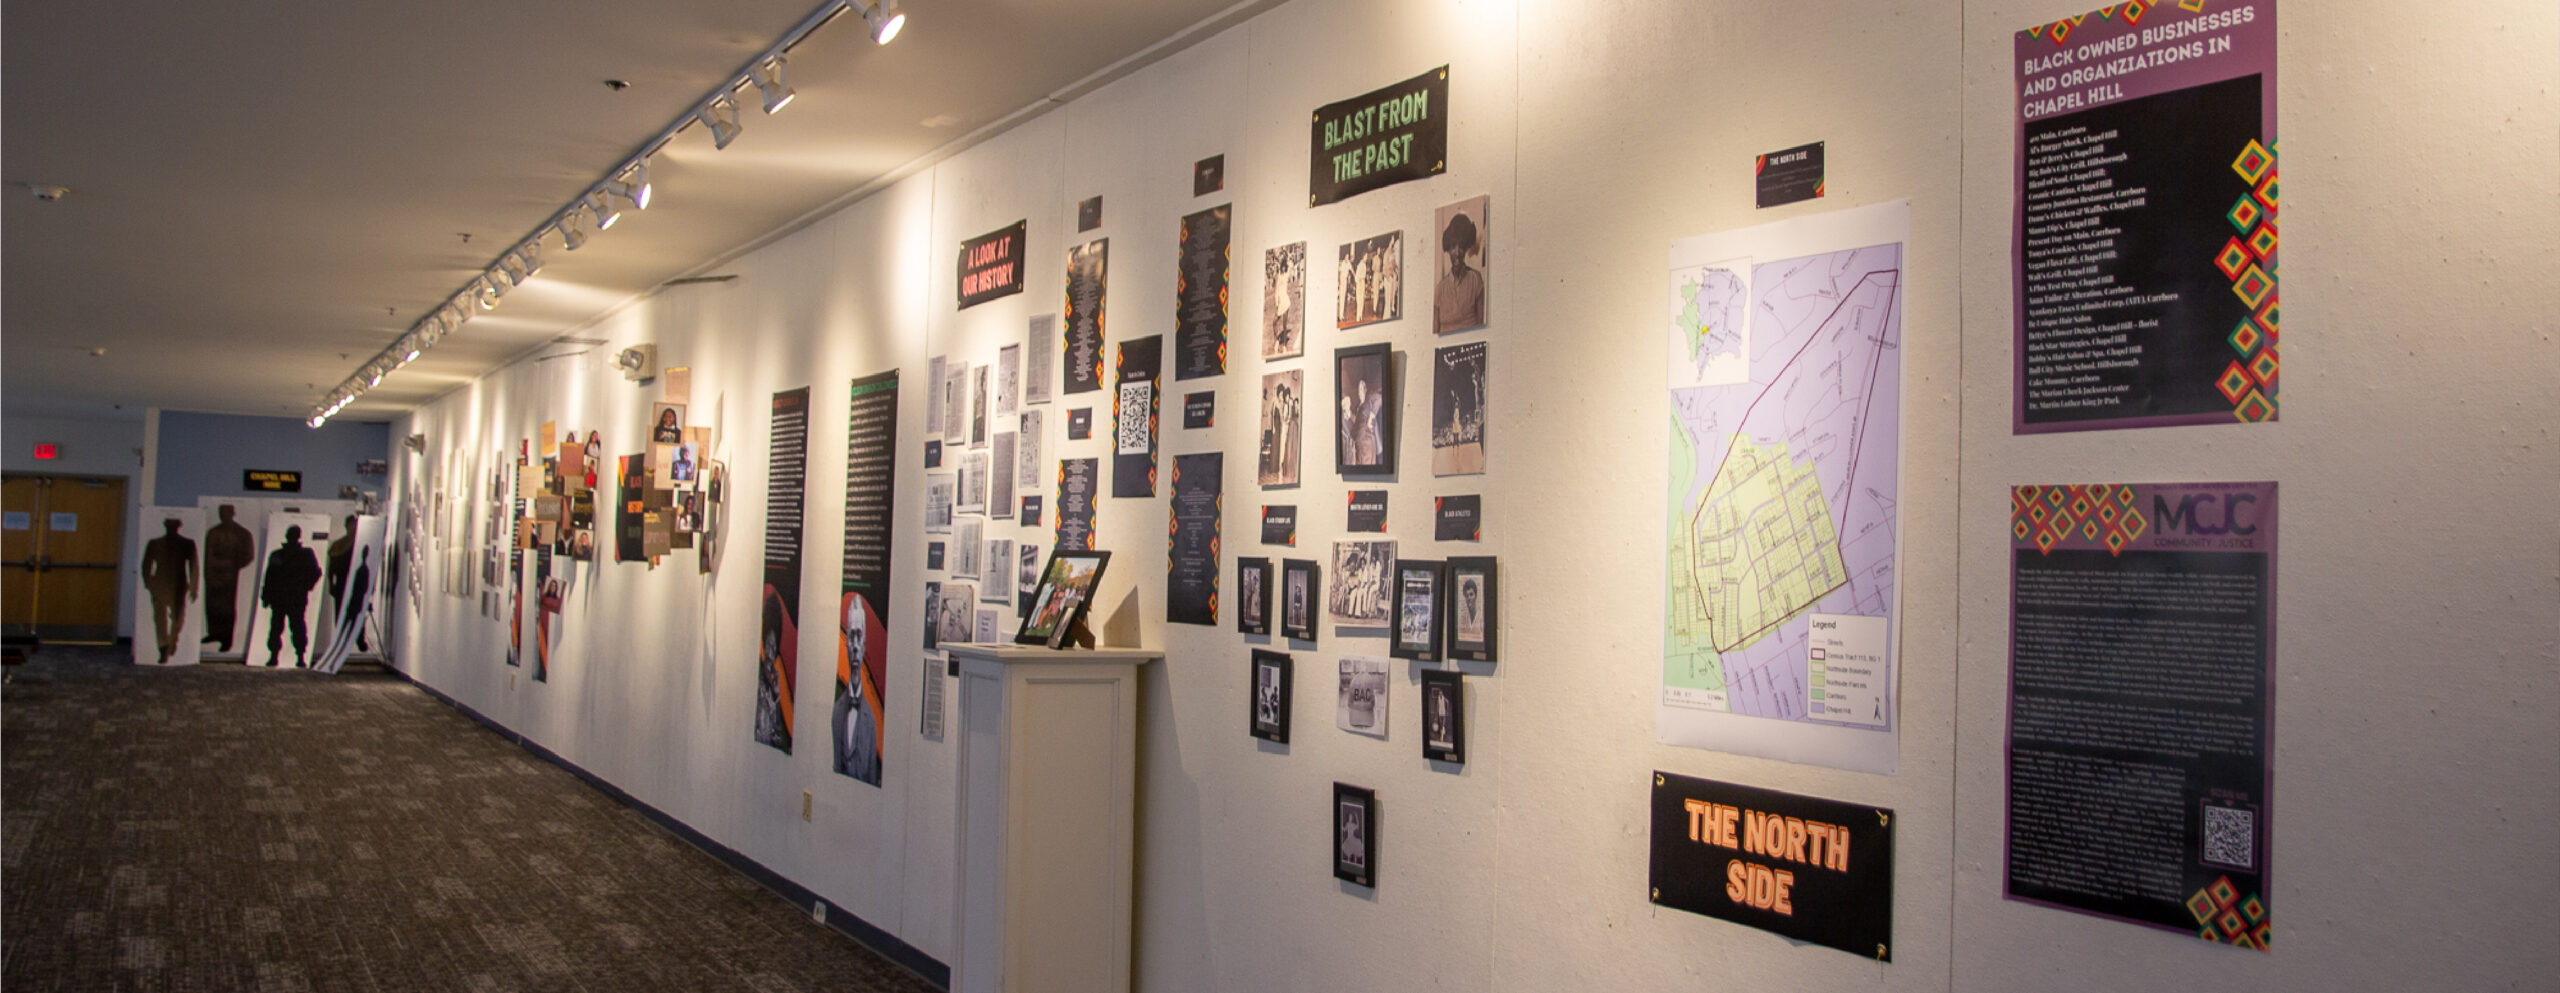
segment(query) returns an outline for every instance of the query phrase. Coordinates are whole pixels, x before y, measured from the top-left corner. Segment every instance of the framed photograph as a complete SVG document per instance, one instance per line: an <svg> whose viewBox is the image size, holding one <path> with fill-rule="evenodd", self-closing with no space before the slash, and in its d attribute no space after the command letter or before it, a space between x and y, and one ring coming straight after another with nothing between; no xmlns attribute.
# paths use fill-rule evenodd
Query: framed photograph
<svg viewBox="0 0 2560 993"><path fill-rule="evenodd" d="M1270 635L1270 612L1272 603L1270 559L1258 558L1239 558L1237 587L1238 595L1237 623L1240 633Z"/></svg>
<svg viewBox="0 0 2560 993"><path fill-rule="evenodd" d="M1287 559L1282 562L1280 624L1282 636L1311 643L1316 642L1318 625L1317 612L1322 598L1319 565L1311 560Z"/></svg>
<svg viewBox="0 0 2560 993"><path fill-rule="evenodd" d="M929 581L925 585L922 649L927 652L936 652L939 648L940 625L939 621L941 586L940 582Z"/></svg>
<svg viewBox="0 0 2560 993"><path fill-rule="evenodd" d="M1438 661L1442 655L1446 573L1445 562L1397 559L1394 568L1395 594L1390 653L1393 657L1423 661Z"/></svg>
<svg viewBox="0 0 2560 993"><path fill-rule="evenodd" d="M1454 671L1426 670L1421 673L1422 704L1421 708L1423 753L1429 760L1464 764L1464 741L1463 675Z"/></svg>
<svg viewBox="0 0 2560 993"><path fill-rule="evenodd" d="M1336 541L1331 571L1334 579L1327 603L1327 614L1338 624L1356 626L1386 626L1392 623L1396 589L1394 572L1396 542L1390 540Z"/></svg>
<svg viewBox="0 0 2560 993"><path fill-rule="evenodd" d="M1393 392L1391 347L1386 343L1336 348L1335 367L1337 439L1336 468L1341 475L1393 474L1396 470L1397 404Z"/></svg>
<svg viewBox="0 0 2560 993"><path fill-rule="evenodd" d="M1340 245L1338 253L1337 302L1337 328L1345 329L1402 318L1402 231L1398 230Z"/></svg>
<svg viewBox="0 0 2560 993"><path fill-rule="evenodd" d="M1253 737L1284 744L1289 742L1293 677L1293 659L1284 653L1255 649L1252 653L1251 687L1252 704L1249 730Z"/></svg>
<svg viewBox="0 0 2560 993"><path fill-rule="evenodd" d="M1444 334L1486 326L1487 266L1487 211L1490 197L1482 196L1441 207L1435 213L1435 229L1438 233L1439 253L1434 264L1434 332Z"/></svg>
<svg viewBox="0 0 2560 993"><path fill-rule="evenodd" d="M1374 790L1337 782L1333 786L1333 825L1330 833L1334 841L1334 874L1336 878L1361 886L1374 888L1374 871L1377 853L1378 810Z"/></svg>
<svg viewBox="0 0 2560 993"><path fill-rule="evenodd" d="M1307 243L1303 241L1266 250L1261 356L1266 360L1294 357L1303 354L1305 322L1304 314Z"/></svg>
<svg viewBox="0 0 2560 993"><path fill-rule="evenodd" d="M1446 656L1452 659L1471 661L1495 661L1498 605L1497 562L1494 557L1454 557L1448 560L1449 616Z"/></svg>
<svg viewBox="0 0 2560 993"><path fill-rule="evenodd" d="M1056 646L1086 613L1110 557L1110 551L1053 551L1031 595L1031 610L1023 619L1014 639L1014 643Z"/></svg>

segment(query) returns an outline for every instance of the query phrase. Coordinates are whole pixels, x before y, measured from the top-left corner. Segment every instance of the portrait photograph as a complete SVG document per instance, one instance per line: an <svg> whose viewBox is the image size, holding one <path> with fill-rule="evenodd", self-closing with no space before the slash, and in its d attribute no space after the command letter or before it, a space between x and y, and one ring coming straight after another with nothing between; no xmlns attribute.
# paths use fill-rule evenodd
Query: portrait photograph
<svg viewBox="0 0 2560 993"><path fill-rule="evenodd" d="M1272 599L1270 558L1238 558L1238 595L1237 624L1240 633L1266 635L1270 634L1270 610Z"/></svg>
<svg viewBox="0 0 2560 993"><path fill-rule="evenodd" d="M1303 241L1267 250L1265 258L1262 357L1267 360L1300 356L1304 351L1307 243Z"/></svg>
<svg viewBox="0 0 2560 993"><path fill-rule="evenodd" d="M1291 369L1263 375L1262 382L1257 483L1264 488L1294 486L1300 482L1301 425L1304 394L1304 370Z"/></svg>
<svg viewBox="0 0 2560 993"><path fill-rule="evenodd" d="M684 405L665 403L657 403L652 406L652 426L650 440L654 443L674 444L683 442Z"/></svg>
<svg viewBox="0 0 2560 993"><path fill-rule="evenodd" d="M1338 624L1360 626L1386 626L1391 622L1394 593L1395 542L1391 540L1339 541L1335 543L1331 572L1333 579L1326 613Z"/></svg>
<svg viewBox="0 0 2560 993"><path fill-rule="evenodd" d="M1337 472L1344 475L1375 475L1395 473L1398 408L1393 389L1391 348L1385 343L1336 349L1335 357Z"/></svg>
<svg viewBox="0 0 2560 993"><path fill-rule="evenodd" d="M1442 639L1444 562L1400 559L1395 562L1395 613L1390 652L1393 657L1423 661L1436 661L1441 657Z"/></svg>
<svg viewBox="0 0 2560 993"><path fill-rule="evenodd" d="M1423 754L1429 760L1456 763L1464 763L1464 746L1463 675L1455 671L1427 670L1421 673L1422 703L1421 707Z"/></svg>
<svg viewBox="0 0 2560 993"><path fill-rule="evenodd" d="M1453 557L1448 561L1449 619L1446 653L1449 658L1470 661L1494 661L1497 630L1497 563L1494 557Z"/></svg>
<svg viewBox="0 0 2560 993"><path fill-rule="evenodd" d="M924 622L922 626L922 649L928 652L938 651L940 641L940 608L941 582L929 581L925 584L924 609Z"/></svg>
<svg viewBox="0 0 2560 993"><path fill-rule="evenodd" d="M1403 294L1401 282L1403 232L1399 230L1341 245L1338 252L1337 328L1346 329L1401 318Z"/></svg>
<svg viewBox="0 0 2560 993"><path fill-rule="evenodd" d="M1287 559L1282 564L1280 619L1283 637L1313 643L1317 638L1320 585L1319 564L1311 560Z"/></svg>
<svg viewBox="0 0 2560 993"><path fill-rule="evenodd" d="M1365 887L1374 887L1374 869L1377 856L1377 805L1374 790L1336 782L1334 786L1332 827L1334 870L1335 878Z"/></svg>
<svg viewBox="0 0 2560 993"><path fill-rule="evenodd" d="M1284 744L1289 741L1293 660L1288 654L1256 649L1251 655L1251 712L1249 731L1253 737Z"/></svg>
<svg viewBox="0 0 2560 993"><path fill-rule="evenodd" d="M1481 196L1439 208L1434 215L1438 246L1433 267L1434 287L1433 325L1435 333L1443 334L1480 328L1486 325L1488 234L1486 215L1490 197Z"/></svg>

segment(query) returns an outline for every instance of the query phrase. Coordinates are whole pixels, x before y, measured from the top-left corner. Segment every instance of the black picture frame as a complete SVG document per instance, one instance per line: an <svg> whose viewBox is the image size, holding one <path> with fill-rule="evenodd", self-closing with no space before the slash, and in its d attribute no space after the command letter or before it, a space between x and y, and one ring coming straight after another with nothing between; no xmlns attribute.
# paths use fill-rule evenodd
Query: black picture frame
<svg viewBox="0 0 2560 993"><path fill-rule="evenodd" d="M1284 559L1282 565L1279 624L1283 637L1308 642L1311 646L1316 640L1323 609L1320 566L1314 560ZM1297 599L1303 592L1303 599Z"/></svg>
<svg viewBox="0 0 2560 993"><path fill-rule="evenodd" d="M1293 678L1293 658L1285 653L1258 649L1251 652L1248 731L1252 737L1281 744L1288 743L1292 720Z"/></svg>
<svg viewBox="0 0 2560 993"><path fill-rule="evenodd" d="M1273 603L1271 559L1263 557L1239 557L1237 564L1237 627L1240 634L1269 635L1271 631L1271 611Z"/></svg>
<svg viewBox="0 0 2560 993"><path fill-rule="evenodd" d="M1418 709L1421 726L1422 753L1426 759L1459 764L1465 763L1465 718L1463 673L1446 670L1426 670L1421 673L1422 704Z"/></svg>
<svg viewBox="0 0 2560 993"><path fill-rule="evenodd" d="M1390 620L1390 653L1392 657L1421 661L1438 661L1442 656L1446 609L1447 567L1443 561L1395 559L1392 610Z"/></svg>
<svg viewBox="0 0 2560 993"><path fill-rule="evenodd" d="M1032 609L1023 616L1013 640L1016 644L1055 646L1086 617L1111 555L1110 551L1053 549L1032 595Z"/></svg>
<svg viewBox="0 0 2560 993"><path fill-rule="evenodd" d="M1395 387L1393 352L1388 342L1336 348L1334 362L1336 403L1331 407L1336 453L1336 473L1345 476L1391 475L1396 473L1399 406Z"/></svg>
<svg viewBox="0 0 2560 993"><path fill-rule="evenodd" d="M1379 847L1379 810L1374 790L1335 781L1331 811L1331 825L1327 833L1331 841L1335 878L1361 886L1373 888Z"/></svg>
<svg viewBox="0 0 2560 993"><path fill-rule="evenodd" d="M1448 619L1445 652L1448 659L1491 662L1496 659L1498 632L1498 563L1494 556L1454 557L1447 560ZM1475 588L1481 613L1480 625L1469 616L1469 588Z"/></svg>

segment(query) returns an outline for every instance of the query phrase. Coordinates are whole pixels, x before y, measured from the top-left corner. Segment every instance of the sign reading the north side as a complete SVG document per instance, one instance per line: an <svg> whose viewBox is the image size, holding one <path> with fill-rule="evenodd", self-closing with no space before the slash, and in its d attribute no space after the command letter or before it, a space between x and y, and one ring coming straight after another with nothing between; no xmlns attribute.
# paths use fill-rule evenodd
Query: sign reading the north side
<svg viewBox="0 0 2560 993"><path fill-rule="evenodd" d="M1437 175L1446 170L1449 67L1444 65L1408 80L1316 109L1311 120L1310 206L1328 204L1390 185Z"/></svg>
<svg viewBox="0 0 2560 993"><path fill-rule="evenodd" d="M1891 961L1893 827L1891 810L1657 772L1652 793L1649 892L1653 903L1753 927L1883 961Z"/></svg>
<svg viewBox="0 0 2560 993"><path fill-rule="evenodd" d="M1023 291L1023 262L1027 237L1027 221L1019 221L1009 227L963 241L958 262L957 305L962 309Z"/></svg>

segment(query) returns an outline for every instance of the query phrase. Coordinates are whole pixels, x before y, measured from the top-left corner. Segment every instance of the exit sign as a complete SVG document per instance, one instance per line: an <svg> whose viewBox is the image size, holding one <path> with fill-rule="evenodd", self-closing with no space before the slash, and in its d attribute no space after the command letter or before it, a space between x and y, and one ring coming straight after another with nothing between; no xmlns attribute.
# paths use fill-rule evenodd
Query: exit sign
<svg viewBox="0 0 2560 993"><path fill-rule="evenodd" d="M56 444L50 443L36 443L33 447L33 458L40 460L53 460L58 458L58 449Z"/></svg>

